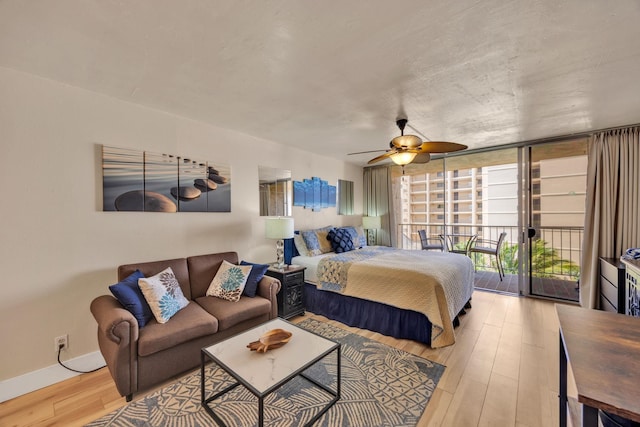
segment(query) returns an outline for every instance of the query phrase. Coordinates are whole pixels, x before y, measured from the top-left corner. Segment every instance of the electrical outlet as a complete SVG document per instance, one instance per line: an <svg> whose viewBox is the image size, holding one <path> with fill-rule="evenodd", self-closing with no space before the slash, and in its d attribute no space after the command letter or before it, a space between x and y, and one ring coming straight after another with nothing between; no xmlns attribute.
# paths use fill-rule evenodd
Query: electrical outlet
<svg viewBox="0 0 640 427"><path fill-rule="evenodd" d="M59 349L61 345L63 350L64 350L68 348L68 336L67 334L60 336L59 336L54 339L55 347L56 354L59 350Z"/></svg>

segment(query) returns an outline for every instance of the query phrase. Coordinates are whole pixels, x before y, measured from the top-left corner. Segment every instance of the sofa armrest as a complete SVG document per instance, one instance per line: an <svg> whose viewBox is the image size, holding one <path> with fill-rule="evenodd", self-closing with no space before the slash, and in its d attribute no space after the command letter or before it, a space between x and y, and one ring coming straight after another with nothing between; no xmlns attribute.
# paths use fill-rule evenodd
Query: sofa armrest
<svg viewBox="0 0 640 427"><path fill-rule="evenodd" d="M272 319L276 318L278 314L277 303L277 295L281 288L281 284L279 280L275 278L265 275L258 284L257 295L259 295L270 300L271 304L271 311L270 318Z"/></svg>
<svg viewBox="0 0 640 427"><path fill-rule="evenodd" d="M94 299L91 304L90 309L98 324L97 334L100 350L104 358L118 390L122 396L129 396L137 390L137 343L139 335L138 323L134 316L127 310L113 297L109 295L103 295Z"/></svg>
<svg viewBox="0 0 640 427"><path fill-rule="evenodd" d="M93 300L90 307L92 313L98 324L99 329L98 333L103 334L109 339L115 343L121 343L123 340L128 341L137 341L138 337L138 323L132 313L127 310L113 297L109 295L102 295ZM128 331L134 332L130 335ZM126 341L121 344L127 344Z"/></svg>

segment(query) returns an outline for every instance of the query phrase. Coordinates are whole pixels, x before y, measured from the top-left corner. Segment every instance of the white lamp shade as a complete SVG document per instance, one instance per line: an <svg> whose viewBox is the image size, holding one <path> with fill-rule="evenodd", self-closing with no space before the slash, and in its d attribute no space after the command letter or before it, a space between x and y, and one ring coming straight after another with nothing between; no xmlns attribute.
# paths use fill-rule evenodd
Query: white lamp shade
<svg viewBox="0 0 640 427"><path fill-rule="evenodd" d="M366 216L362 218L362 225L364 229L380 229L382 224L381 223L381 217L377 216Z"/></svg>
<svg viewBox="0 0 640 427"><path fill-rule="evenodd" d="M277 218L266 218L266 238L271 239L286 239L294 237L294 223L293 218L289 217L279 217Z"/></svg>
<svg viewBox="0 0 640 427"><path fill-rule="evenodd" d="M404 151L403 152L399 152L391 155L390 157L392 161L396 164L401 166L406 165L412 162L415 158L417 153L416 153Z"/></svg>

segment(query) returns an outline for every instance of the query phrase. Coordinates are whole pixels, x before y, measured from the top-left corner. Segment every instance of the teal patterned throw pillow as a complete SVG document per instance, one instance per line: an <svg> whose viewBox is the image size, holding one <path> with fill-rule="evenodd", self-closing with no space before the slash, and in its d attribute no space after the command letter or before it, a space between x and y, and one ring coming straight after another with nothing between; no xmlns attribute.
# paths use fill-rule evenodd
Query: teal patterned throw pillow
<svg viewBox="0 0 640 427"><path fill-rule="evenodd" d="M212 281L206 293L207 296L212 296L234 302L237 302L240 298L250 273L252 269L252 265L235 265L224 260Z"/></svg>
<svg viewBox="0 0 640 427"><path fill-rule="evenodd" d="M151 309L154 316L158 323L165 323L180 310L188 305L189 301L185 298L178 282L172 269L170 267L151 277L138 279L138 285Z"/></svg>

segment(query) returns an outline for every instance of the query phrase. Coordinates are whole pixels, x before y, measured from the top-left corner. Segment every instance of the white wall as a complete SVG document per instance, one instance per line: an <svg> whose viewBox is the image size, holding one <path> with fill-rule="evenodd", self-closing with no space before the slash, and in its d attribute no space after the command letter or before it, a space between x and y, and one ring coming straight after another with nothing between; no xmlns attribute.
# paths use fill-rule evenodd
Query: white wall
<svg viewBox="0 0 640 427"><path fill-rule="evenodd" d="M109 292L107 286L116 281L116 268L119 264L233 250L244 259L261 262L273 261L275 254L274 242L264 238L264 220L259 217L258 165L290 169L294 180L319 176L335 186L338 178L354 181L356 214L362 215L362 171L359 167L235 132L218 128L4 68L0 68L0 191L1 195L0 264L2 273L0 307L0 381L10 379L56 364L53 340L57 336L69 333L69 349L63 357L69 359L97 351L96 324L88 308L93 297ZM232 213L150 213L102 212L101 144L187 156L231 165ZM328 225L352 225L360 223L360 218L337 216L335 207L313 212L294 206L295 225L299 229ZM0 388L5 387L11 381L2 381Z"/></svg>

